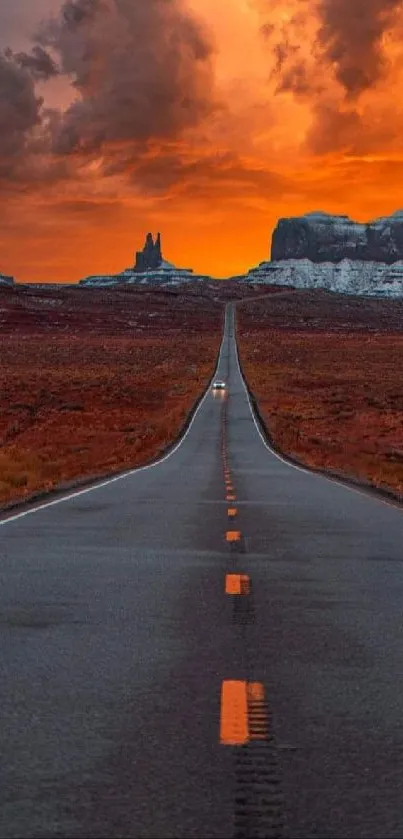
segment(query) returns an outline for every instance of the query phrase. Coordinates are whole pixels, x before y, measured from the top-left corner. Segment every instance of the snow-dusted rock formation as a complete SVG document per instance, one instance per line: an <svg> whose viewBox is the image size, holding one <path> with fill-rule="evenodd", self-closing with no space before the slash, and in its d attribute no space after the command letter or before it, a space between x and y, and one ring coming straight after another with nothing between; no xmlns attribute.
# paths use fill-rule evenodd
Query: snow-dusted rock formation
<svg viewBox="0 0 403 839"><path fill-rule="evenodd" d="M331 262L339 262L344 259L390 263L403 259L403 210L399 210L390 216L376 219L366 224L356 223L346 215L331 215L320 211L308 213L300 217L283 218L279 220L272 237L271 258L274 262L287 259L308 259L314 263Z"/></svg>
<svg viewBox="0 0 403 839"><path fill-rule="evenodd" d="M131 267L117 274L111 275L93 275L81 280L80 285L93 287L125 285L152 285L175 286L187 282L191 282L197 280L212 279L207 276L194 274L191 269L181 269L162 259L160 266L156 269L143 272L138 272Z"/></svg>
<svg viewBox="0 0 403 839"><path fill-rule="evenodd" d="M178 268L163 258L162 253L161 236L158 232L155 243L151 233L147 233L144 250L136 252L136 258L135 265L117 274L109 275L93 275L81 280L79 284L86 286L113 286L122 284L161 285L178 285L182 283L202 279L211 279L210 277L194 274L192 269Z"/></svg>
<svg viewBox="0 0 403 839"><path fill-rule="evenodd" d="M4 275L0 273L0 286L13 286L15 285L15 281L13 277L11 276Z"/></svg>
<svg viewBox="0 0 403 839"><path fill-rule="evenodd" d="M380 262L345 259L337 263L329 262L318 263L305 259L285 259L280 261L263 262L257 267L249 271L243 279L245 282L291 286L298 288L321 288L336 292L355 295L366 295L399 297L403 296L403 260L396 262L392 265Z"/></svg>
<svg viewBox="0 0 403 839"><path fill-rule="evenodd" d="M367 224L358 224L345 215L335 216L318 211L299 217L280 219L273 233L271 255L273 261L266 261L249 271L242 280L249 282L292 286L298 288L320 288L346 294L403 297L403 209L388 217L379 218Z"/></svg>

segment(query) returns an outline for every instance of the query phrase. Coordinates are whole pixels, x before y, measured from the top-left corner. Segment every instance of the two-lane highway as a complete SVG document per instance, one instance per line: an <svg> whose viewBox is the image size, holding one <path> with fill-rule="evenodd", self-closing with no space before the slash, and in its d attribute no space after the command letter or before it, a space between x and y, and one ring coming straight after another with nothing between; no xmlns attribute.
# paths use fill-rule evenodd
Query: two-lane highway
<svg viewBox="0 0 403 839"><path fill-rule="evenodd" d="M228 399L208 392L180 446L156 465L0 521L1 589L1 837L132 837L136 839L245 836L338 837L403 837L403 554L403 518L401 509L286 464L267 449L258 433L238 367L232 310L229 306L217 375L228 382Z"/></svg>

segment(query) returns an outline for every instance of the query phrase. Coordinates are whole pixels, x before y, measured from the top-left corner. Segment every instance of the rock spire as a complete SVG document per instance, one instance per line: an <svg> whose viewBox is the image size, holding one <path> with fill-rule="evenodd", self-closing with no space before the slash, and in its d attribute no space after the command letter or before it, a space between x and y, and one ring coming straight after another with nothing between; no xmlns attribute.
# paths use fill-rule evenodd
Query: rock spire
<svg viewBox="0 0 403 839"><path fill-rule="evenodd" d="M163 260L162 256L161 241L161 236L158 232L155 242L154 242L152 233L147 233L144 247L142 251L136 252L136 260L134 270L139 273L158 269L161 265Z"/></svg>

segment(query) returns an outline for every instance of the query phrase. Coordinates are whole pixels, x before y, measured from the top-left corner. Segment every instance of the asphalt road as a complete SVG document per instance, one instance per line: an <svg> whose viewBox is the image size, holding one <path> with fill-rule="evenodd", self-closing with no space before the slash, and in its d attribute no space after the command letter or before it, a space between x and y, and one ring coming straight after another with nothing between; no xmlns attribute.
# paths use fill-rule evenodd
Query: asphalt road
<svg viewBox="0 0 403 839"><path fill-rule="evenodd" d="M291 466L268 451L256 429L238 368L231 313L227 321L217 375L229 383L228 399L208 393L180 447L163 462L91 490L0 523L1 620L1 837L132 837L136 839L245 836L346 839L403 837L403 510ZM243 594L225 594L228 574L243 575Z"/></svg>

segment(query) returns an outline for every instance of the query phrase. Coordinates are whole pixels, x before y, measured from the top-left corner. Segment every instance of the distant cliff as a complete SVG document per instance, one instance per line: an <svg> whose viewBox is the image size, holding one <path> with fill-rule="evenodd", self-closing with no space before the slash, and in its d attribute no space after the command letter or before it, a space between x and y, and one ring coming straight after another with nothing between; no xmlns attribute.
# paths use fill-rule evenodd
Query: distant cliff
<svg viewBox="0 0 403 839"><path fill-rule="evenodd" d="M384 262L344 259L337 263L328 261L319 263L306 259L284 259L273 262L263 262L258 266L250 270L247 275L241 278L244 282L267 285L288 286L296 288L320 288L339 293L355 295L365 295L396 297L403 297L403 261L399 261L391 265Z"/></svg>
<svg viewBox="0 0 403 839"><path fill-rule="evenodd" d="M307 259L315 263L329 262L336 263L344 259L379 262L390 264L403 259L403 209L390 216L377 219L366 224L361 224L353 221L346 215L337 216L315 211L299 217L283 218L279 220L272 237L271 261L278 261L292 259Z"/></svg>
<svg viewBox="0 0 403 839"><path fill-rule="evenodd" d="M15 285L15 281L13 277L11 276L4 275L0 273L0 286L5 286L12 287Z"/></svg>

